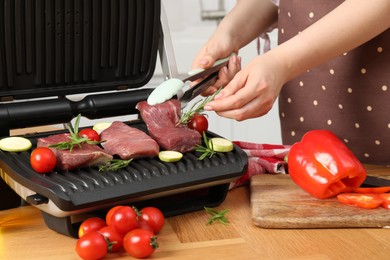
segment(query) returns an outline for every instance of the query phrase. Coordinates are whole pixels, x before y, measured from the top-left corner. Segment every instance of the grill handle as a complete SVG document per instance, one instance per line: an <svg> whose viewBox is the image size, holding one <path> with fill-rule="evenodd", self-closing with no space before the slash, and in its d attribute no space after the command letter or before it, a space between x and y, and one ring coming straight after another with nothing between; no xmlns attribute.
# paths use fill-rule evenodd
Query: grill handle
<svg viewBox="0 0 390 260"><path fill-rule="evenodd" d="M89 95L78 101L73 101L65 97L61 97L50 99L21 102L4 103L0 105L0 136L8 136L11 129L57 124L69 123L73 118L79 114L89 119L94 119L118 116L125 115L138 114L138 111L135 107L138 102L146 100L153 89L145 89Z"/></svg>

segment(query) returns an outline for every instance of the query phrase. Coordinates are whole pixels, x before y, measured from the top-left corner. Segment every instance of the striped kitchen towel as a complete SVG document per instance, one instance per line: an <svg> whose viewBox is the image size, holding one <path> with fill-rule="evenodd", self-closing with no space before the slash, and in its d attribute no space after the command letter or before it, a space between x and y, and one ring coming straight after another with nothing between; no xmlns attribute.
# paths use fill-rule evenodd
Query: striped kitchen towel
<svg viewBox="0 0 390 260"><path fill-rule="evenodd" d="M247 183L251 177L257 174L268 173L287 173L287 164L285 158L288 153L291 146L289 145L262 144L239 141L233 141L238 146L247 154L248 158L248 168L246 172L239 178L233 182L230 183L229 190L239 186L243 185Z"/></svg>

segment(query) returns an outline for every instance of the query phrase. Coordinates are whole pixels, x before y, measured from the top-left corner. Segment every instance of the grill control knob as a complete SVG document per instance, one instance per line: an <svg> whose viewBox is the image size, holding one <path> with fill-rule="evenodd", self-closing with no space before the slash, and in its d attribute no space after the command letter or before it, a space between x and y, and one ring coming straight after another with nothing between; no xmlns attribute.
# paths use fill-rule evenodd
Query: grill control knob
<svg viewBox="0 0 390 260"><path fill-rule="evenodd" d="M48 198L43 196L39 194L35 194L33 195L27 196L26 199L27 202L33 205L37 205L44 204L48 203Z"/></svg>

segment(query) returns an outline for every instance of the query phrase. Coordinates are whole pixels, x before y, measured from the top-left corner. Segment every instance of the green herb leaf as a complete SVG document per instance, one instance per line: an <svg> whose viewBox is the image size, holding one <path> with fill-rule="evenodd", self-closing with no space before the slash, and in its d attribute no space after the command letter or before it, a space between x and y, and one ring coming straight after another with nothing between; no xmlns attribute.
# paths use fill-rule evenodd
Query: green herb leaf
<svg viewBox="0 0 390 260"><path fill-rule="evenodd" d="M209 102L214 99L214 97L223 89L221 88L214 93L212 94L214 95L209 96L203 100L199 100L192 105L190 109L186 112L184 112L182 111L181 117L177 125L182 124L187 124L192 118L195 114L199 114L203 112L204 110L204 106Z"/></svg>
<svg viewBox="0 0 390 260"><path fill-rule="evenodd" d="M120 159L115 159L108 161L106 164L99 167L99 171L107 172L110 171L117 171L122 168L127 167L133 159L124 160Z"/></svg>
<svg viewBox="0 0 390 260"><path fill-rule="evenodd" d="M208 222L207 223L208 225L213 223L216 221L217 221L225 225L229 223L229 222L225 215L229 212L229 209L221 210L223 211L218 211L212 208L206 207L204 207L205 211L211 216Z"/></svg>
<svg viewBox="0 0 390 260"><path fill-rule="evenodd" d="M203 133L203 140L205 144L205 146L199 145L196 146L195 151L200 152L201 154L201 155L198 159L198 160L202 160L206 158L207 157L212 158L216 153L216 152L213 147L213 143L209 141L204 131Z"/></svg>
<svg viewBox="0 0 390 260"><path fill-rule="evenodd" d="M49 147L53 147L62 150L70 150L70 153L74 147L75 146L81 147L81 144L85 143L92 144L99 144L105 141L90 141L88 138L79 136L79 126L81 115L82 114L79 114L76 119L74 127L74 129L72 129L72 125L68 126L68 130L70 134L70 136L68 136L69 140L70 141L56 143L49 146Z"/></svg>

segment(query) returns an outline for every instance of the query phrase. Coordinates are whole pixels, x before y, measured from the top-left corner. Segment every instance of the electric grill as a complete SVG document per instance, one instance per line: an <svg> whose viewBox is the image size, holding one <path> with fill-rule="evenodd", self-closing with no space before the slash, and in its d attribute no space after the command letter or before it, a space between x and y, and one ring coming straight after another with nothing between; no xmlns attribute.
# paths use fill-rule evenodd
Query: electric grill
<svg viewBox="0 0 390 260"><path fill-rule="evenodd" d="M66 123L79 114L90 119L105 118L123 115L138 115L135 105L140 101L145 100L152 91L147 85L154 73L157 57L159 52L164 74L170 78L176 71L167 24L163 14L160 0L123 0L119 1L97 0L52 0L20 1L6 0L0 2L0 112L0 137L10 136L10 129ZM24 152L0 152L0 188L1 204L11 202L7 207L14 207L22 205L14 202L15 194L40 210L47 226L60 233L76 238L80 222L91 215L104 216L108 209L116 205L155 206L160 208L166 217L172 216L219 205L225 199L229 183L240 176L247 168L247 156L237 145L230 153L219 153L213 157L200 161L196 152L185 153L181 161L174 163L165 163L156 158L134 159L128 167L115 172L99 172L97 167L83 168L71 171L55 171L44 175L36 173L31 167L29 161L30 153L36 146L37 138L67 132L67 129L49 132L29 134L24 136L32 141L33 148ZM124 123L147 132L146 126L139 118ZM72 101L69 95L88 93L82 100ZM218 135L208 131L210 137Z"/></svg>

